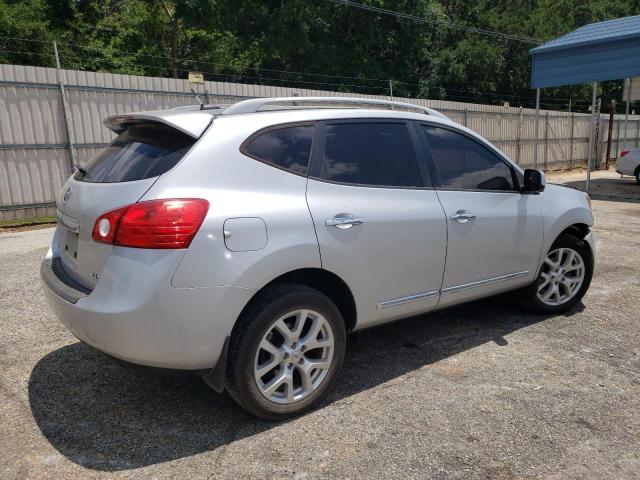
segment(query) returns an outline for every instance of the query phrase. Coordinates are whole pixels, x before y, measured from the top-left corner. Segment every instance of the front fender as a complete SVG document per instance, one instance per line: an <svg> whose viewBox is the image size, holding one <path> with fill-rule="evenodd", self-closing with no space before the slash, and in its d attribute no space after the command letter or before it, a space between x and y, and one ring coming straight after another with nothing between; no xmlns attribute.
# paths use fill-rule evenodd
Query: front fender
<svg viewBox="0 0 640 480"><path fill-rule="evenodd" d="M583 224L589 226L593 226L593 217L592 212L587 208L581 207L577 207L571 209L560 215L560 217L556 218L546 231L543 244L543 254L549 251L553 243L562 232L569 227L576 224Z"/></svg>
<svg viewBox="0 0 640 480"><path fill-rule="evenodd" d="M593 215L589 205L588 197L584 192L559 185L549 184L545 190L541 195L541 206L543 214L544 228L544 233L543 242L539 264L539 267L554 242L564 230L574 225L579 224L585 225L590 228L594 222Z"/></svg>

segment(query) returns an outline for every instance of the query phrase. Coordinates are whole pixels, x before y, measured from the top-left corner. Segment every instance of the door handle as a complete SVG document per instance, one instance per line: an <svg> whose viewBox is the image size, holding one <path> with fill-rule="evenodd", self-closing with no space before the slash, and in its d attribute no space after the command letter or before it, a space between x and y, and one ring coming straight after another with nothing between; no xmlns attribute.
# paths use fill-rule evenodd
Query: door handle
<svg viewBox="0 0 640 480"><path fill-rule="evenodd" d="M460 210L455 213L455 214L450 216L450 219L462 224L469 222L471 220L475 220L476 216L464 210Z"/></svg>
<svg viewBox="0 0 640 480"><path fill-rule="evenodd" d="M340 214L336 214L332 219L328 219L324 222L326 226L333 226L340 229L348 229L355 225L359 225L364 223L364 219L355 217L351 214L342 213Z"/></svg>

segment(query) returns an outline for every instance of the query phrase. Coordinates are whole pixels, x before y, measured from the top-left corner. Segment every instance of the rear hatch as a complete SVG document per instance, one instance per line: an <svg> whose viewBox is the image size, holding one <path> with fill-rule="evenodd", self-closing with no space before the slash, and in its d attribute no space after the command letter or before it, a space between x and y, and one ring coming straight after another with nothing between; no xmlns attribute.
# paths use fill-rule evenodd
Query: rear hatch
<svg viewBox="0 0 640 480"><path fill-rule="evenodd" d="M177 128L175 124L152 118L147 113L143 118L134 116L112 117L104 123L119 134L112 144L101 151L78 169L65 185L58 204L58 248L64 270L82 286L93 289L114 247L109 244L95 242L91 235L97 218L108 211L137 202L161 175L175 166L188 152L212 120L211 114L201 120L202 128Z"/></svg>

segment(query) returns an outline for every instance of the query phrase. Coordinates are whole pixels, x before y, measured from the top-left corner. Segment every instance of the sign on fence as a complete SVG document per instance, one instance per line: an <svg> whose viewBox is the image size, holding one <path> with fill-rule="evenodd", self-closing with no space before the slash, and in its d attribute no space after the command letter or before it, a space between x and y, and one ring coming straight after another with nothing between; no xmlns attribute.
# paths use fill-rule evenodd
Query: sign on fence
<svg viewBox="0 0 640 480"><path fill-rule="evenodd" d="M188 72L188 80L190 83L199 84L203 84L204 82L204 77L202 73L200 72Z"/></svg>

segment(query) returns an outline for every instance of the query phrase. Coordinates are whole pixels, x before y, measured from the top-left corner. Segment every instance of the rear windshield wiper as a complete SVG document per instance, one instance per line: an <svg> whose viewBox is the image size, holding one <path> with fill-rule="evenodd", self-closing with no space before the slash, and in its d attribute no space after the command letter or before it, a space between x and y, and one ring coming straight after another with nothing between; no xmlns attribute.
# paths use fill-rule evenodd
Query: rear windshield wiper
<svg viewBox="0 0 640 480"><path fill-rule="evenodd" d="M81 166L77 163L75 163L74 166L74 168L80 172L83 177L87 174L87 173L86 169Z"/></svg>

